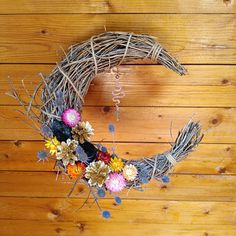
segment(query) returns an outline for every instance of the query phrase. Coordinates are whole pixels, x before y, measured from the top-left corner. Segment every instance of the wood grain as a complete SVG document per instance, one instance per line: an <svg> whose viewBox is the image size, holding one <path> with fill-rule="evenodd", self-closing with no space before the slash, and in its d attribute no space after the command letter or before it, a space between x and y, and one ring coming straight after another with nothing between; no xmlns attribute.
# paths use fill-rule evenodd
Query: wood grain
<svg viewBox="0 0 236 236"><path fill-rule="evenodd" d="M112 212L111 223L120 224L126 224L128 218L133 220L129 223L151 224L183 224L204 225L206 220L208 225L212 225L220 224L225 227L232 225L235 225L235 218L236 202L220 202L208 201L204 202L200 201L178 201L156 200L143 200L125 199L122 203L122 205L115 205L113 199L101 199L99 201L102 208L107 209ZM68 222L75 221L82 222L86 225L92 224L99 224L103 221L95 204L89 210L89 206L92 202L92 198L83 209L78 210L84 200L82 199L40 198L22 198L18 197L10 198L1 197L0 205L2 210L0 220L25 220L51 222ZM145 214L141 213L145 210Z"/></svg>
<svg viewBox="0 0 236 236"><path fill-rule="evenodd" d="M189 74L187 76L181 77L170 71L162 66L149 65L129 66L120 67L121 79L121 84L126 93L126 97L121 100L121 106L190 106L235 107L236 105L236 66L228 66L200 65L186 66ZM15 88L24 100L30 99L26 95L21 82L23 80L26 87L32 94L36 84L40 82L39 72L49 74L53 67L52 65L21 65L0 65L0 105L18 105L17 101L6 95L6 92L9 91L9 79L13 83ZM93 81L86 99L86 105L101 105L112 106L112 91L114 88L114 76L109 73L105 73L100 75Z"/></svg>
<svg viewBox="0 0 236 236"><path fill-rule="evenodd" d="M154 199L199 201L224 201L236 201L236 187L235 189L236 175L194 175L172 174L171 177L171 181L167 186L157 181L153 180L148 184L144 186L145 191L142 192L134 190L125 190L119 195L124 199L128 198L135 199ZM0 191L0 196L9 197L17 196L20 197L61 197L66 198L72 186L73 182L65 176L59 176L58 181L56 181L56 172L20 172L16 171L14 172L0 171L0 182L1 186ZM88 194L86 186L82 183L77 185L72 196L81 198L85 198ZM113 196L106 195L110 198Z"/></svg>
<svg viewBox="0 0 236 236"><path fill-rule="evenodd" d="M235 143L236 125L235 108L187 108L183 107L179 108L161 107L121 107L121 118L120 122L116 122L116 118L114 114L114 108L108 107L85 107L83 113L83 119L88 120L93 126L96 131L93 140L97 142L104 141L111 141L112 138L107 128L109 123L113 123L117 126L116 141L123 142L167 142L171 141L170 128L171 130L171 122L173 122L172 129L173 137L177 136L177 133L188 121L193 115L196 120L200 120L204 131L206 131L206 134L203 140L204 143ZM42 139L40 135L26 124L23 122L27 119L16 110L23 110L19 107L9 106L0 106L0 131L1 133L0 140L37 140Z"/></svg>
<svg viewBox="0 0 236 236"><path fill-rule="evenodd" d="M1 34L0 41L1 47L0 52L0 63L54 63L61 59L57 54L63 55L61 47L65 48L74 43L87 39L93 35L103 32L105 25L107 30L120 31L124 31L150 34L158 37L158 41L165 47L183 63L192 64L236 64L235 49L235 31L236 15L232 14L222 14L220 17L216 14L120 14L54 14L50 15L40 14L32 15L16 15L13 17L10 15L0 15L0 26Z"/></svg>
<svg viewBox="0 0 236 236"><path fill-rule="evenodd" d="M0 188L0 236L70 236L74 235L95 236L117 235L184 236L236 236L236 190L235 186L236 180L236 75L236 2L232 0L147 0L143 1L129 0L53 0L20 0L14 1L0 0ZM189 72L187 76L181 77L159 65L152 65L150 61L136 61L129 65L120 67L121 81L127 96L121 100L121 121L116 123L110 94L115 85L110 73L101 74L93 82L88 93L83 113L83 118L90 121L96 131L94 140L111 147L111 137L107 130L107 125L112 121L116 126L117 154L130 160L166 151L171 140L170 129L173 120L172 130L173 136L194 115L194 120L200 120L206 133L202 143L187 159L177 165L171 177L171 182L167 185L154 181L144 186L145 192L130 191L128 195L126 190L120 194L123 199L122 205L117 206L109 194L100 201L102 208L110 211L113 217L108 221L104 221L95 206L76 211L88 193L86 187L80 183L76 188L71 199L66 198L72 184L70 180L60 175L57 182L53 162L37 163L36 152L44 148L42 138L23 122L24 118L14 110L20 109L15 100L5 95L8 88L8 76L22 96L21 80L23 79L30 92L40 80L38 73L49 74L54 66L64 55L62 48L66 49L71 44L85 40L93 35L104 32L104 27L108 31L127 31L154 35L162 45L182 63L186 65Z"/></svg>
<svg viewBox="0 0 236 236"><path fill-rule="evenodd" d="M201 225L185 224L157 224L159 223L150 224L147 222L132 222L132 219L128 222L120 224L119 223L113 224L109 221L105 222L101 220L98 225L98 223L88 222L81 222L77 221L73 222L57 222L21 220L0 220L1 234L9 236L13 236L17 235L16 232L20 232L22 236L26 236L31 235L38 236L45 235L56 236L60 235L73 236L79 234L87 236L95 235L98 236L114 235L117 234L117 228L122 230L122 236L129 236L133 234L138 235L140 234L151 235L154 231L157 236L175 235L188 236L211 235L218 236L227 235L231 236L235 235L236 231L236 227L233 225L228 225L226 228L221 225L209 225L205 224ZM40 231L39 229L40 224Z"/></svg>
<svg viewBox="0 0 236 236"><path fill-rule="evenodd" d="M236 174L236 162L235 158L236 152L236 145L232 144L201 144L197 149L197 151L192 153L185 161L179 163L174 169L174 173L205 174ZM44 142L8 141L0 141L0 170L6 170L15 171L19 170L30 171L53 171L54 161L50 160L43 163L37 163L37 151L44 149ZM158 143L153 144L149 143L120 143L116 145L116 151L117 155L127 159L137 159L143 156L151 156L156 153L164 152L170 148L170 144ZM113 144L109 143L104 143L105 147L111 148Z"/></svg>
<svg viewBox="0 0 236 236"><path fill-rule="evenodd" d="M106 13L176 13L236 13L236 6L234 0L180 0L182 1L174 0L158 0L160 1L152 0L139 1L131 0L128 1L124 0L118 0L120 1L113 0L105 1L107 0L86 1L76 0L70 1L54 0L52 5L52 2L48 0L39 0L35 1L25 0L18 0L13 2L6 0L0 0L0 14L19 14L32 13L36 14L41 13Z"/></svg>

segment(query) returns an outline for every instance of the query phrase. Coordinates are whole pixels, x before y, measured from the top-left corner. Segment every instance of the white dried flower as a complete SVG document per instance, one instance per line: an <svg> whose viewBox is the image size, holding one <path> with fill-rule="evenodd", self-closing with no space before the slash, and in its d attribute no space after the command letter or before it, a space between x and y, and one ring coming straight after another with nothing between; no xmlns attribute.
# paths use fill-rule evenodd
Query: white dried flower
<svg viewBox="0 0 236 236"><path fill-rule="evenodd" d="M125 165L125 167L123 169L123 176L124 176L126 180L131 181L133 181L136 177L138 172L136 167L134 165L130 164L129 165Z"/></svg>

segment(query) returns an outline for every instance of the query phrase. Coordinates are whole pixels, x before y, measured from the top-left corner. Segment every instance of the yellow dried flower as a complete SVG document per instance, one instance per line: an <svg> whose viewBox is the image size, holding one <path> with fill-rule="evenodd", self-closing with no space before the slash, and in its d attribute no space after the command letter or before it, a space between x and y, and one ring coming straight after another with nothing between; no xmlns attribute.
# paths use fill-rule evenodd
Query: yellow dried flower
<svg viewBox="0 0 236 236"><path fill-rule="evenodd" d="M112 171L115 172L121 171L123 169L124 163L121 158L113 157L115 158L112 158L109 165Z"/></svg>
<svg viewBox="0 0 236 236"><path fill-rule="evenodd" d="M48 139L44 142L46 142L45 144L46 148L48 148L51 155L53 155L57 153L57 146L61 143L56 139L58 138L54 137L50 139Z"/></svg>
<svg viewBox="0 0 236 236"><path fill-rule="evenodd" d="M126 180L131 181L133 181L136 177L138 172L136 167L134 165L130 164L131 165L125 165L125 167L123 169L123 176L124 176Z"/></svg>

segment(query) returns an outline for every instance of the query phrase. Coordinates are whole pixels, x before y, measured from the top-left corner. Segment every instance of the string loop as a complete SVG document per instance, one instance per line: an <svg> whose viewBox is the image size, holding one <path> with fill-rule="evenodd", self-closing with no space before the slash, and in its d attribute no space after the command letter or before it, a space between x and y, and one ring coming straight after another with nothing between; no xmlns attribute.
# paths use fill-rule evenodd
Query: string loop
<svg viewBox="0 0 236 236"><path fill-rule="evenodd" d="M177 162L174 157L169 153L171 152L167 152L164 154L167 159L172 165L173 166L174 166L178 163Z"/></svg>
<svg viewBox="0 0 236 236"><path fill-rule="evenodd" d="M160 44L156 43L153 45L153 47L151 51L152 52L151 56L151 60L153 61L157 61L162 50L162 46L161 48Z"/></svg>

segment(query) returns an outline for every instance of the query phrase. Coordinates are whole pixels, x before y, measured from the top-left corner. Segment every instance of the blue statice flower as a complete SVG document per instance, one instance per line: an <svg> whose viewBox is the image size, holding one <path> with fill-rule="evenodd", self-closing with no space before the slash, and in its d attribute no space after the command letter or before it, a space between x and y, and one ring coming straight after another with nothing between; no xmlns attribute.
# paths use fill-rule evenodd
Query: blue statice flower
<svg viewBox="0 0 236 236"><path fill-rule="evenodd" d="M105 189L99 188L97 192L97 194L100 198L104 198L106 194L104 190Z"/></svg>
<svg viewBox="0 0 236 236"><path fill-rule="evenodd" d="M112 153L115 154L115 127L111 122L108 126L108 129L109 131L112 135L113 142Z"/></svg>
<svg viewBox="0 0 236 236"><path fill-rule="evenodd" d="M149 174L149 173L146 169L142 169L142 171L141 169L138 175L138 179L139 178L142 184L144 184L148 183L150 179Z"/></svg>
<svg viewBox="0 0 236 236"><path fill-rule="evenodd" d="M170 181L169 177L167 176L163 176L161 179L163 183L169 183Z"/></svg>
<svg viewBox="0 0 236 236"><path fill-rule="evenodd" d="M47 126L43 126L41 130L44 136L49 137L53 137L53 133L51 129Z"/></svg>
<svg viewBox="0 0 236 236"><path fill-rule="evenodd" d="M147 184L149 182L149 178L145 177L141 177L143 178L140 178L140 180L142 183L143 184Z"/></svg>
<svg viewBox="0 0 236 236"><path fill-rule="evenodd" d="M47 160L48 154L46 151L42 150L41 150L37 152L37 155L38 161L43 161Z"/></svg>
<svg viewBox="0 0 236 236"><path fill-rule="evenodd" d="M114 199L116 203L120 205L122 203L122 199L118 196L117 195Z"/></svg>
<svg viewBox="0 0 236 236"><path fill-rule="evenodd" d="M64 95L62 91L57 91L56 94L56 100L55 101L56 105L60 106L64 105Z"/></svg>
<svg viewBox="0 0 236 236"><path fill-rule="evenodd" d="M63 112L66 108L65 104L64 93L60 90L56 92L56 98L54 102L55 108L56 106L60 114L63 113Z"/></svg>
<svg viewBox="0 0 236 236"><path fill-rule="evenodd" d="M95 144L95 147L96 145L99 150L103 147L102 146L101 144Z"/></svg>
<svg viewBox="0 0 236 236"><path fill-rule="evenodd" d="M102 146L101 149L101 151L105 153L106 151L107 153L107 148L104 146Z"/></svg>
<svg viewBox="0 0 236 236"><path fill-rule="evenodd" d="M87 154L85 152L83 148L79 145L78 145L75 151L76 151L76 155L78 156L78 160L86 164L90 163L89 162L89 158Z"/></svg>
<svg viewBox="0 0 236 236"><path fill-rule="evenodd" d="M115 127L111 122L108 126L108 129L110 133L114 134L115 132Z"/></svg>
<svg viewBox="0 0 236 236"><path fill-rule="evenodd" d="M108 219L112 216L111 215L109 211L105 210L106 211L102 211L102 217L106 219Z"/></svg>
<svg viewBox="0 0 236 236"><path fill-rule="evenodd" d="M105 153L107 152L107 148L101 144L96 144L95 146L101 151Z"/></svg>

